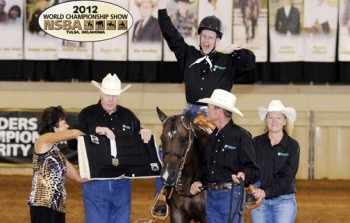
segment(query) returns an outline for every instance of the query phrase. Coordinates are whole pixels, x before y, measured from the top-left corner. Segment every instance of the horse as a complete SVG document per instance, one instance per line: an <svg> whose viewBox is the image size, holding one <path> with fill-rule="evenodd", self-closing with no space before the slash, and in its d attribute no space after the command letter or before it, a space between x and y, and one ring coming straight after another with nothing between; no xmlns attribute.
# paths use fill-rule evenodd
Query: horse
<svg viewBox="0 0 350 223"><path fill-rule="evenodd" d="M204 223L207 221L205 210L207 195L206 190L194 196L190 192L191 183L202 169L203 157L205 153L206 144L209 134L192 123L190 114L168 116L157 107L157 113L163 127L160 138L163 152L163 164L161 174L162 181L165 188L167 205L169 205L170 221L175 222L188 223L192 221Z"/></svg>
<svg viewBox="0 0 350 223"><path fill-rule="evenodd" d="M242 1L241 2L241 10L243 22L245 28L246 38L246 42L252 41L255 37L256 28L261 6L261 1L259 0L244 0Z"/></svg>

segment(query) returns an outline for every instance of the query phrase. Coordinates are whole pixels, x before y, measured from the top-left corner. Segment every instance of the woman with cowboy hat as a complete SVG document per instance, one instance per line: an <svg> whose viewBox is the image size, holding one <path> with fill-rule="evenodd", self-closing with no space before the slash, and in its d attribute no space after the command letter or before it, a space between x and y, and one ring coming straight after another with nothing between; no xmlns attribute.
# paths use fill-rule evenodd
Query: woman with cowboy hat
<svg viewBox="0 0 350 223"><path fill-rule="evenodd" d="M210 135L208 141L206 154L204 158L204 162L206 166L198 176L197 180L191 185L191 193L195 195L203 190L201 188L204 184L208 189L208 194L206 208L207 219L209 223L215 223L230 222L239 223L243 222L243 215L235 214L234 216L230 215L232 210L238 209L238 202L240 195L239 178L241 178L246 186L258 181L259 169L255 161L255 155L251 135L248 131L237 125L233 122L232 117L233 112L243 117L242 111L235 107L236 97L230 92L220 89L215 89L210 98L204 98L197 101L208 105L206 112L208 120L216 126L214 130ZM231 197L231 188L233 191L233 205L230 211Z"/></svg>
<svg viewBox="0 0 350 223"><path fill-rule="evenodd" d="M253 196L258 200L263 200L262 204L256 209L251 210L251 218L254 223L291 223L295 221L297 210L297 206L295 197L296 189L296 175L299 164L300 148L298 142L290 136L296 117L296 112L294 108L290 107L285 107L280 100L272 100L267 108L260 106L258 110L260 119L265 122L265 132L261 135L254 137L253 141L256 154L257 162L260 167L260 179L261 187L253 191Z"/></svg>

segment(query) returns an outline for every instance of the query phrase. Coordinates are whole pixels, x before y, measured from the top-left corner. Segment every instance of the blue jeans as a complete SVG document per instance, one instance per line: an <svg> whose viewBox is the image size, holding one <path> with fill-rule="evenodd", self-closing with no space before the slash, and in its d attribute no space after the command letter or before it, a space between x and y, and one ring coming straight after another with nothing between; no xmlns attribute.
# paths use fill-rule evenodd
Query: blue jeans
<svg viewBox="0 0 350 223"><path fill-rule="evenodd" d="M128 179L122 179L120 180L97 180L83 184L83 195L85 214L86 222L89 223L130 223L131 192L131 181Z"/></svg>
<svg viewBox="0 0 350 223"><path fill-rule="evenodd" d="M253 223L293 223L295 220L297 212L297 206L296 202L295 195L294 193L292 194L282 195L278 197L270 199L264 200L262 204L256 209L251 210L251 218Z"/></svg>
<svg viewBox="0 0 350 223"><path fill-rule="evenodd" d="M208 189L208 194L206 207L207 221L209 223L224 223L228 222L230 213L230 207L231 195L232 191L227 189L228 190L214 190ZM231 211L236 210L240 196L240 187L236 185L234 188L232 201L233 205ZM244 223L244 216L237 212L237 214L235 215L232 223ZM243 198L243 203L245 200ZM243 196L245 196L245 192L244 194Z"/></svg>

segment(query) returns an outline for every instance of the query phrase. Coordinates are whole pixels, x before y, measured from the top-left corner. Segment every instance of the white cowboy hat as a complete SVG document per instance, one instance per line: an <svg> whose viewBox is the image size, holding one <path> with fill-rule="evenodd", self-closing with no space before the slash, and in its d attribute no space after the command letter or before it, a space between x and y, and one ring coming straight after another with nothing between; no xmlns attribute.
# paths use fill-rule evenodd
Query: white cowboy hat
<svg viewBox="0 0 350 223"><path fill-rule="evenodd" d="M272 100L269 105L267 109L261 106L258 109L259 116L261 120L265 120L267 113L272 111L279 112L283 113L292 124L295 122L296 118L296 112L294 108L290 107L285 107L280 100Z"/></svg>
<svg viewBox="0 0 350 223"><path fill-rule="evenodd" d="M219 107L228 111L237 113L238 115L243 116L242 112L240 110L235 107L236 97L231 93L227 91L220 89L215 89L212 94L210 98L204 98L197 101L201 103L211 104L215 106Z"/></svg>
<svg viewBox="0 0 350 223"><path fill-rule="evenodd" d="M95 81L91 81L91 84L98 88L100 90L105 94L110 95L119 95L132 86L130 84L128 85L123 89L121 87L121 82L119 78L118 78L116 74L111 75L110 73L104 78L103 78L101 86Z"/></svg>

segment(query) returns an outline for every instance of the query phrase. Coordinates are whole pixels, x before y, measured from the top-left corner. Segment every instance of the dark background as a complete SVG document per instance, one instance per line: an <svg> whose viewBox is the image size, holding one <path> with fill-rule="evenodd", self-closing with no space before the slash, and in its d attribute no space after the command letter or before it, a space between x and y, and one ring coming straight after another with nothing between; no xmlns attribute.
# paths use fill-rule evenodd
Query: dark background
<svg viewBox="0 0 350 223"><path fill-rule="evenodd" d="M163 83L182 83L184 74L176 62L165 62L161 61L157 62L112 61L74 60L42 61L16 60L0 60L0 80L5 81L53 81L60 82L79 81L83 82L92 80L101 81L104 76L109 73L116 73L122 82ZM245 84L251 84L256 83L265 84L287 84L291 83L296 84L350 84L350 62L335 62L331 63L309 62L300 62L278 63L265 62L256 64L256 69L251 73L236 80L236 83Z"/></svg>

